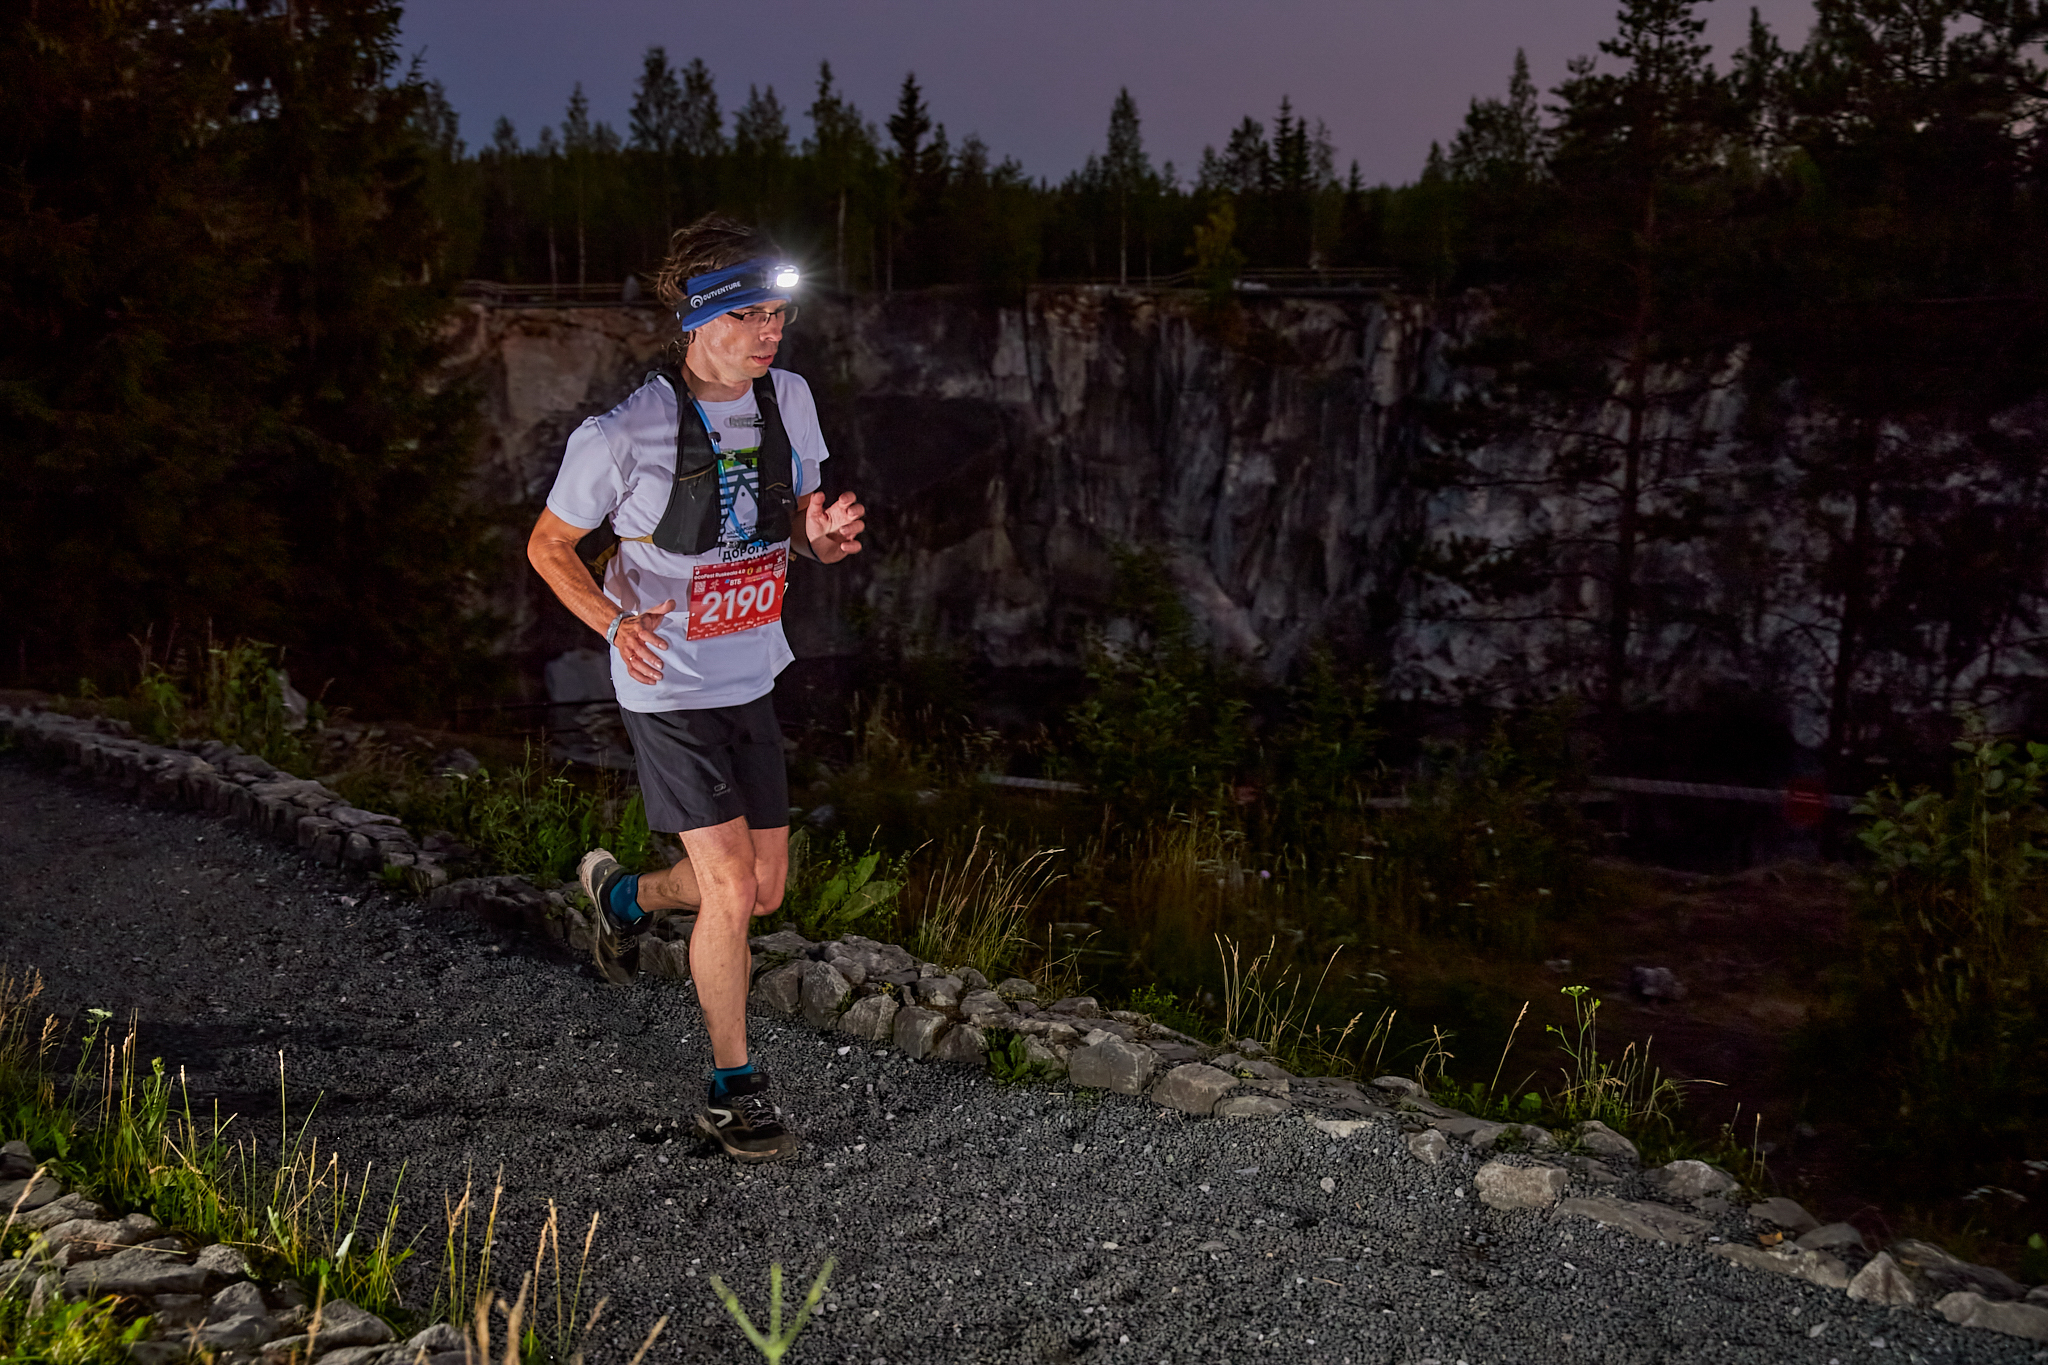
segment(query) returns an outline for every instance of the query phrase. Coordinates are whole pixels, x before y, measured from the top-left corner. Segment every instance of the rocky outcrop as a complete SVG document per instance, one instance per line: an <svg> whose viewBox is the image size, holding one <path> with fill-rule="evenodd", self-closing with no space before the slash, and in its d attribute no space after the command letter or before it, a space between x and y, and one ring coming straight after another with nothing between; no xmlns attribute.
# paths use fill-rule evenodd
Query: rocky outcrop
<svg viewBox="0 0 2048 1365"><path fill-rule="evenodd" d="M1539 476L1550 453L1524 441L1469 451L1465 478L1446 481L1427 409L1484 391L1484 378L1452 364L1481 315L1478 304L1382 296L1252 299L1230 326L1208 325L1186 297L1079 285L1039 288L1006 307L950 291L809 300L781 360L812 383L832 450L828 487L857 490L872 509L866 554L841 567L793 564L786 624L799 657L944 648L998 666L1073 665L1093 632L1128 633L1112 603L1118 553L1154 549L1214 646L1281 673L1319 636L1377 660L1389 693L1429 699L1524 699L1583 688L1594 666L1602 607L1597 546L1611 535L1611 495L1594 482L1568 489ZM1827 584L1829 505L1766 492L1800 488L1802 463L1840 435L1796 398L1766 423L1749 400L1739 351L1689 399L1656 409L1643 512L1654 524L1704 518L1700 535L1643 547L1645 622L1631 639L1639 701L1680 710L1718 692L1759 697L1807 744L1823 731L1839 593ZM492 595L531 690L569 701L608 694L595 639L552 604L519 552L575 423L618 402L661 357L669 339L659 312L627 308L491 309L476 305L459 315L451 374L477 391L485 423L475 479L480 504L514 531ZM1982 709L1994 722L2021 714L2048 668L2034 653L2041 586L2021 584L1982 621L1934 620L1947 606L1900 590L1937 649L1886 645L1864 659L1855 688L1900 714ZM1984 451L2034 449L2048 439L2048 405L1995 417L1977 447L1946 431L1886 431L1884 440L1937 453L1949 468L1942 514L1959 526L2031 518L2039 491ZM1452 579L1417 571L1424 557L1507 554L1534 533L1568 547L1544 596L1481 600ZM1904 543L1932 528L1886 524Z"/></svg>

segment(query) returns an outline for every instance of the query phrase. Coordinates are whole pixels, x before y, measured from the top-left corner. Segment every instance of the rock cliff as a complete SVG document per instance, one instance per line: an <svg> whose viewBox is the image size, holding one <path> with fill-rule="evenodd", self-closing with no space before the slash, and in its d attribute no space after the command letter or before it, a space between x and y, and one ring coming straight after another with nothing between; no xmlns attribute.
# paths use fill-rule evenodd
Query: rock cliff
<svg viewBox="0 0 2048 1365"><path fill-rule="evenodd" d="M946 292L808 301L779 362L811 381L832 447L827 489L857 491L871 508L867 554L834 570L794 565L787 625L799 656L954 647L996 667L1070 665L1109 616L1117 549L1156 548L1214 645L1282 675L1318 637L1375 660L1393 693L1427 699L1513 700L1592 687L1589 644L1600 590L1597 573L1561 558L1557 583L1540 598L1482 602L1458 582L1416 571L1428 549L1510 546L1535 526L1596 546L1613 509L1598 483L1569 488L1536 476L1545 452L1513 444L1477 452L1478 482L1420 478L1436 443L1424 410L1480 383L1451 362L1478 309L1388 296L1249 299L1235 317L1215 323L1186 297L1100 287L1037 288L1017 307ZM1827 680L1839 604L1827 583L1826 500L1786 510L1802 446L1830 438L1822 416L1797 411L1761 436L1738 354L1691 401L1661 406L1645 514L1671 517L1716 489L1707 534L1645 549L1645 579L1661 608L1633 643L1640 702L1682 710L1717 690L1749 692L1810 745L1826 730ZM453 372L477 387L486 419L476 491L524 536L575 423L621 399L659 359L669 338L662 314L642 309L473 309L460 316ZM1969 640L1875 648L1858 685L1896 711L1945 712L1971 705L2009 722L2026 717L2045 667L2029 644L2041 631L2039 584L2026 584ZM537 683L543 663L590 645L512 553L493 599L509 624L505 649ZM2010 511L2041 494L1990 459L1956 466L1980 505ZM2002 418L2007 446L2039 440L2031 409ZM1911 542L1911 516L1895 511L1880 541ZM601 681L571 682L573 660L556 665L556 698ZM1890 439L1954 448L1952 434L1900 432Z"/></svg>

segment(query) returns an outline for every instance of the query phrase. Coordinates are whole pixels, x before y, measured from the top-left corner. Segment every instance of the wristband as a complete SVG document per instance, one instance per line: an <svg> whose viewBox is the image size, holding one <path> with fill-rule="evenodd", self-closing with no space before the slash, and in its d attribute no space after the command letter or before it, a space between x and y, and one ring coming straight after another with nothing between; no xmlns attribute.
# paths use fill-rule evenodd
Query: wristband
<svg viewBox="0 0 2048 1365"><path fill-rule="evenodd" d="M617 632L626 621L637 617L638 613L621 611L614 618L604 632L606 640L608 645L615 645Z"/></svg>

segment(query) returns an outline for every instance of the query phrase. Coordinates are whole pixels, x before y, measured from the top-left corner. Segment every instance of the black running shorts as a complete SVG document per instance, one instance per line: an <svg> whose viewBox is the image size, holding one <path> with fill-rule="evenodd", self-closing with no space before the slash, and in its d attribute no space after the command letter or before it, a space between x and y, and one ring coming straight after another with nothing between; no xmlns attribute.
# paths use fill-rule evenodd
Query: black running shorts
<svg viewBox="0 0 2048 1365"><path fill-rule="evenodd" d="M752 829L785 828L789 822L788 780L781 734L771 693L742 705L656 713L620 712L633 747L650 830L672 834L716 826L744 817Z"/></svg>

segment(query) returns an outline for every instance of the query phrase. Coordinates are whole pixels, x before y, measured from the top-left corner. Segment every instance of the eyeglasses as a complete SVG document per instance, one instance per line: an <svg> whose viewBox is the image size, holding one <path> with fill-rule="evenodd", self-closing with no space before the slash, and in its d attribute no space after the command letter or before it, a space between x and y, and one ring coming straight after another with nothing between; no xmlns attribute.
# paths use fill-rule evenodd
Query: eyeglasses
<svg viewBox="0 0 2048 1365"><path fill-rule="evenodd" d="M727 313L728 316L747 326L764 327L776 324L788 325L795 321L799 312L799 305L790 303L777 310L751 309Z"/></svg>

